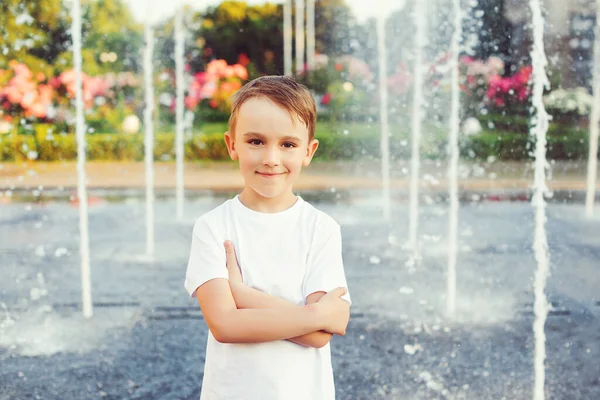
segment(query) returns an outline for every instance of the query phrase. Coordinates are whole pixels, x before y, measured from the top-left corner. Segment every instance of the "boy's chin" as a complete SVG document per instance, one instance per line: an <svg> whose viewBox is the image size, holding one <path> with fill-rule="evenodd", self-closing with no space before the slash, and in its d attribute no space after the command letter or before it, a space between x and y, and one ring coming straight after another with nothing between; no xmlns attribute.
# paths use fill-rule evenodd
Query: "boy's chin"
<svg viewBox="0 0 600 400"><path fill-rule="evenodd" d="M267 199L272 199L288 195L292 193L292 188L275 188L253 187L251 186L250 188L254 193L260 197Z"/></svg>

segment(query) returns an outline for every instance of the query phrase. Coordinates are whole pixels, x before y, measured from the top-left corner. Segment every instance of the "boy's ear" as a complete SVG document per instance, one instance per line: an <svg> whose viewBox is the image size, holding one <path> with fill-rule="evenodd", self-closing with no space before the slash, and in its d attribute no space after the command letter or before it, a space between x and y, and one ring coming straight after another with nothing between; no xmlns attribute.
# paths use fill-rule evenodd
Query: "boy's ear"
<svg viewBox="0 0 600 400"><path fill-rule="evenodd" d="M318 147L319 143L319 141L315 139L313 139L309 144L307 147L305 156L302 163L303 167L307 167L310 163Z"/></svg>
<svg viewBox="0 0 600 400"><path fill-rule="evenodd" d="M232 134L229 131L225 132L224 137L228 152L232 160L237 160L238 156L237 152L235 148L235 140Z"/></svg>

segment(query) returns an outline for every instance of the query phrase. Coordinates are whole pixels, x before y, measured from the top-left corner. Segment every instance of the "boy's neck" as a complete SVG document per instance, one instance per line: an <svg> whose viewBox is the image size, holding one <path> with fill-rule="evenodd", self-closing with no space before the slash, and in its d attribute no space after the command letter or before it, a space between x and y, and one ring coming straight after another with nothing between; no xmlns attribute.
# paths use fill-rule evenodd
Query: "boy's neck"
<svg viewBox="0 0 600 400"><path fill-rule="evenodd" d="M292 191L286 192L274 198L266 198L260 195L250 188L245 188L239 195L240 202L246 207L254 211L265 213L278 213L290 208L296 203L297 198Z"/></svg>

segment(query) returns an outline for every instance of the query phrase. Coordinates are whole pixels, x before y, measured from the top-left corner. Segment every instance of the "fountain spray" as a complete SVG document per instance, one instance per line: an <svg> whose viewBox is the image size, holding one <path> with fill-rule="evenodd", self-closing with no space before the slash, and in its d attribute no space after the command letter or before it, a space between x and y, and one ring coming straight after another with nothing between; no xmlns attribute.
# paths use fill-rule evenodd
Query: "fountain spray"
<svg viewBox="0 0 600 400"><path fill-rule="evenodd" d="M82 57L81 53L82 43L82 32L81 9L80 0L74 0L72 4L72 22L73 54L75 74L76 124L77 154L78 189L77 194L79 206L79 222L80 244L81 270L82 294L82 308L84 318L88 319L92 317L93 311L91 289L91 276L89 244L88 209L88 202L86 186L86 147L84 109L82 87Z"/></svg>
<svg viewBox="0 0 600 400"><path fill-rule="evenodd" d="M532 12L533 40L531 55L533 69L532 74L533 89L532 100L535 115L532 119L530 134L535 138L534 169L534 178L532 204L535 211L535 229L533 249L537 263L534 284L534 293L535 297L534 308L535 319L533 327L535 344L534 357L534 400L544 400L545 371L544 366L546 355L545 343L546 339L544 329L549 307L545 292L546 284L549 273L549 252L545 227L546 221L546 204L544 196L548 191L546 184L546 168L548 164L546 158L546 136L549 125L549 116L546 111L543 100L544 90L550 86L546 72L547 60L544 48L544 23L541 7L539 0L530 0L530 7Z"/></svg>
<svg viewBox="0 0 600 400"><path fill-rule="evenodd" d="M149 4L147 18L145 28L145 40L146 44L143 57L144 65L145 101L144 119L145 133L144 143L145 145L145 168L146 190L146 252L148 256L154 256L154 169L153 160L154 138L153 113L154 109L153 64L152 66L153 55L154 37L151 22L151 16L152 4Z"/></svg>

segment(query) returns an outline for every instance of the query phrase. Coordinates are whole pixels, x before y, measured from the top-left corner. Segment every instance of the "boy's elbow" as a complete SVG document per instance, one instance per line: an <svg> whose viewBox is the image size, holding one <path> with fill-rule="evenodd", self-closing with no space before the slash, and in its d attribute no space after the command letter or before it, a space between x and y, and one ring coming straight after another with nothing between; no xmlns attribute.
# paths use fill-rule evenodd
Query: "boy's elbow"
<svg viewBox="0 0 600 400"><path fill-rule="evenodd" d="M228 343L228 338L225 332L220 328L214 327L210 327L210 331L215 340L220 343Z"/></svg>
<svg viewBox="0 0 600 400"><path fill-rule="evenodd" d="M320 334L314 342L312 347L318 348L322 348L328 345L333 335L329 333L325 332L320 332Z"/></svg>
<svg viewBox="0 0 600 400"><path fill-rule="evenodd" d="M227 318L222 318L222 321L213 321L209 326L210 331L215 340L220 343L234 343L236 342L231 325L226 322Z"/></svg>

